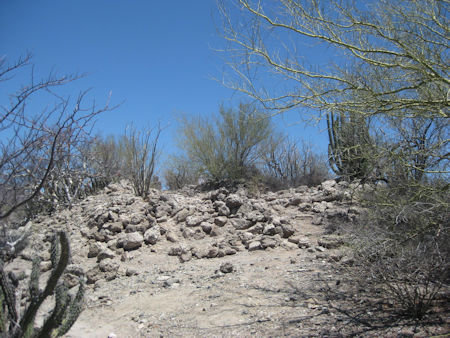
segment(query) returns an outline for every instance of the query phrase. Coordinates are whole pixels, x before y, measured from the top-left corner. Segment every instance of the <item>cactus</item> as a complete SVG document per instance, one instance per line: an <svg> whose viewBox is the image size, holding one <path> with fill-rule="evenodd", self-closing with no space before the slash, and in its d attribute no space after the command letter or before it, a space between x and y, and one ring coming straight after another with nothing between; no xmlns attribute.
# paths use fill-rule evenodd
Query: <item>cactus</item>
<svg viewBox="0 0 450 338"><path fill-rule="evenodd" d="M26 307L20 317L17 312L16 305L15 289L3 268L3 262L0 263L0 331L0 337L58 337L64 335L74 323L81 312L84 293L84 282L80 280L79 290L73 299L68 293L67 287L62 283L58 283L59 280L67 266L70 255L69 242L65 232L58 232L52 241L51 252L52 272L43 291L39 289L40 267L39 269L40 262L39 257L34 259L29 284L29 289L30 297ZM41 328L35 328L35 317L38 310L46 298L55 293L55 305L52 312L45 320Z"/></svg>
<svg viewBox="0 0 450 338"><path fill-rule="evenodd" d="M371 171L370 149L372 148L372 142L369 133L369 129L364 117L358 116L354 114L348 114L348 116L342 113L336 116L331 112L327 117L327 122L329 141L328 153L330 166L334 173L347 180L362 179L367 179Z"/></svg>

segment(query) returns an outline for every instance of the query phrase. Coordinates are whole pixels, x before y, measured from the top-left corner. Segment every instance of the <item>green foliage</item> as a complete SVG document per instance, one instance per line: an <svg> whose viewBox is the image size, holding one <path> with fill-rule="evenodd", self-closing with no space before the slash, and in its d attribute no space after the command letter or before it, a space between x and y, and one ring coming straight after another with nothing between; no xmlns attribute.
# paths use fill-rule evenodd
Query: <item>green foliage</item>
<svg viewBox="0 0 450 338"><path fill-rule="evenodd" d="M252 171L260 155L261 147L264 141L268 140L273 132L273 128L270 118L265 114L257 110L254 106L247 104L240 104L237 110L221 108L218 117L212 121L200 118L188 120L187 118L182 118L181 134L182 136L180 142L193 166L199 169L200 175L213 182L235 182L242 179L247 179L252 175Z"/></svg>
<svg viewBox="0 0 450 338"><path fill-rule="evenodd" d="M279 189L283 189L291 187L296 187L302 185L315 186L326 180L329 176L326 158L314 152L311 145L303 142L301 145L286 138L280 138L280 140L269 142L267 151L265 152L264 165L263 171L265 175L266 184L270 187Z"/></svg>
<svg viewBox="0 0 450 338"><path fill-rule="evenodd" d="M53 238L51 249L51 256L52 268L51 273L44 290L40 290L39 286L40 270L40 261L39 257L33 260L32 270L29 283L29 297L27 305L20 316L16 308L16 297L15 288L3 268L3 262L0 267L0 298L2 307L0 309L0 333L2 337L58 337L67 333L78 317L82 310L82 306L84 293L84 285L81 280L78 291L74 298L69 295L67 288L63 283L58 282L67 266L70 255L69 242L65 232L60 232ZM51 313L45 320L41 328L35 327L35 319L37 312L43 303L45 299L55 293L55 305Z"/></svg>
<svg viewBox="0 0 450 338"><path fill-rule="evenodd" d="M199 176L197 170L193 165L187 158L181 156L177 157L173 156L169 158L166 164L166 169L164 173L164 177L167 187L171 190L175 190L180 189L187 185L193 184L197 184L199 180Z"/></svg>
<svg viewBox="0 0 450 338"><path fill-rule="evenodd" d="M356 259L356 268L350 270L354 280L370 289L381 289L383 298L396 305L402 313L416 319L422 319L438 300L441 291L448 289L450 282L450 248L448 244L450 240L450 220L448 212L450 205L448 190L450 185L440 182L424 184L406 182L405 186L385 187L370 191L364 199L369 211L359 222L350 226L351 241Z"/></svg>
<svg viewBox="0 0 450 338"><path fill-rule="evenodd" d="M350 180L359 179L364 179L368 177L372 170L371 157L372 142L369 133L369 128L364 117L353 114L338 114L330 113L327 117L327 122L329 141L329 161L331 169L338 175L343 178Z"/></svg>

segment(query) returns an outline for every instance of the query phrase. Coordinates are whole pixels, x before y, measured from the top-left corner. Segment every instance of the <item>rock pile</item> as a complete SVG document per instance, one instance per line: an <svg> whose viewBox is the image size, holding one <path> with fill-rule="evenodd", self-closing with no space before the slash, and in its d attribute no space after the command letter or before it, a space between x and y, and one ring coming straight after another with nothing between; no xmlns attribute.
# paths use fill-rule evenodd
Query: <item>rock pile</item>
<svg viewBox="0 0 450 338"><path fill-rule="evenodd" d="M110 185L101 194L89 197L74 206L72 210L65 210L49 220L44 218L35 220L43 226L46 221L51 228L64 222L76 246L75 260L79 262L87 258L91 263L87 265L86 274L88 283L95 283L98 279L113 280L120 273L131 276L140 272L126 270L126 261L132 257L133 252L146 248L152 251L166 251L168 255L178 257L181 263L196 259L208 259L233 255L244 250L253 251L279 247L290 249L307 249L312 245L309 238L300 235L303 223L307 220L316 225L332 222L337 218L351 220L361 211L350 203L355 186L349 187L347 183L329 180L314 188L303 186L294 189L264 193L256 197L251 195L243 188L233 192L223 188L208 192L196 191L193 186L177 192L153 190L147 200L134 196L131 187L125 182ZM326 249L332 249L342 245L342 239L324 238L317 244Z"/></svg>

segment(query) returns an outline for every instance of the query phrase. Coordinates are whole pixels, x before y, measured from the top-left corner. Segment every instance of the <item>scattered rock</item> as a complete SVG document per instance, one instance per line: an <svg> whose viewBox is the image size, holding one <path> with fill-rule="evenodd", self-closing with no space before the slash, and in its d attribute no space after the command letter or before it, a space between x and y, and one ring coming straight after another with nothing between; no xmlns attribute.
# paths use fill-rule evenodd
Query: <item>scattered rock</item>
<svg viewBox="0 0 450 338"><path fill-rule="evenodd" d="M262 249L262 246L260 241L253 241L248 243L248 249L249 251L253 251Z"/></svg>
<svg viewBox="0 0 450 338"><path fill-rule="evenodd" d="M146 244L148 244L152 245L156 244L159 239L161 235L160 232L160 228L157 226L155 226L149 229L144 233L144 237L143 237Z"/></svg>
<svg viewBox="0 0 450 338"><path fill-rule="evenodd" d="M318 239L318 244L323 247L329 249L335 249L343 245L344 243L344 241L342 237L334 235L329 235L327 236L323 236L322 238Z"/></svg>
<svg viewBox="0 0 450 338"><path fill-rule="evenodd" d="M139 233L138 232L135 232L131 233L127 233L124 239L123 244L123 249L127 251L135 250L141 247L144 240L143 236Z"/></svg>
<svg viewBox="0 0 450 338"><path fill-rule="evenodd" d="M101 262L103 260L107 259L111 259L115 257L115 253L111 250L107 248L102 248L98 255L97 256L97 262Z"/></svg>
<svg viewBox="0 0 450 338"><path fill-rule="evenodd" d="M227 262L222 264L221 263L219 270L223 273L230 273L234 271L234 267L231 263Z"/></svg>

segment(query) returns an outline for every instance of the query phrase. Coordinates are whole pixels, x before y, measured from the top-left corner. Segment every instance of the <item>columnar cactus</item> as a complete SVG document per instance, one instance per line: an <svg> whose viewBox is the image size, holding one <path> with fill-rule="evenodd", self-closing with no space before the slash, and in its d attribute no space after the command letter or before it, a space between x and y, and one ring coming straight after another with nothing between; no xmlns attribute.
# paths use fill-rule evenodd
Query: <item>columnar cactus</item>
<svg viewBox="0 0 450 338"><path fill-rule="evenodd" d="M77 294L73 298L68 293L67 287L62 283L58 283L59 280L67 266L70 255L69 242L65 232L58 232L52 241L51 252L52 271L44 290L39 290L40 266L40 261L39 257L34 259L29 284L29 289L30 297L26 307L19 317L16 305L15 289L9 277L5 272L3 268L3 263L0 264L0 328L2 337L58 337L67 333L78 317L81 312L84 293L84 285L81 279ZM45 320L41 328L35 328L35 318L38 310L46 298L55 293L55 305L52 312Z"/></svg>
<svg viewBox="0 0 450 338"><path fill-rule="evenodd" d="M336 116L331 112L327 117L327 122L329 141L329 145L328 150L330 167L335 173L341 177L349 180L358 179L363 179L367 178L371 171L370 160L370 151L372 143L370 138L368 126L364 117L351 114L346 115L341 113Z"/></svg>

